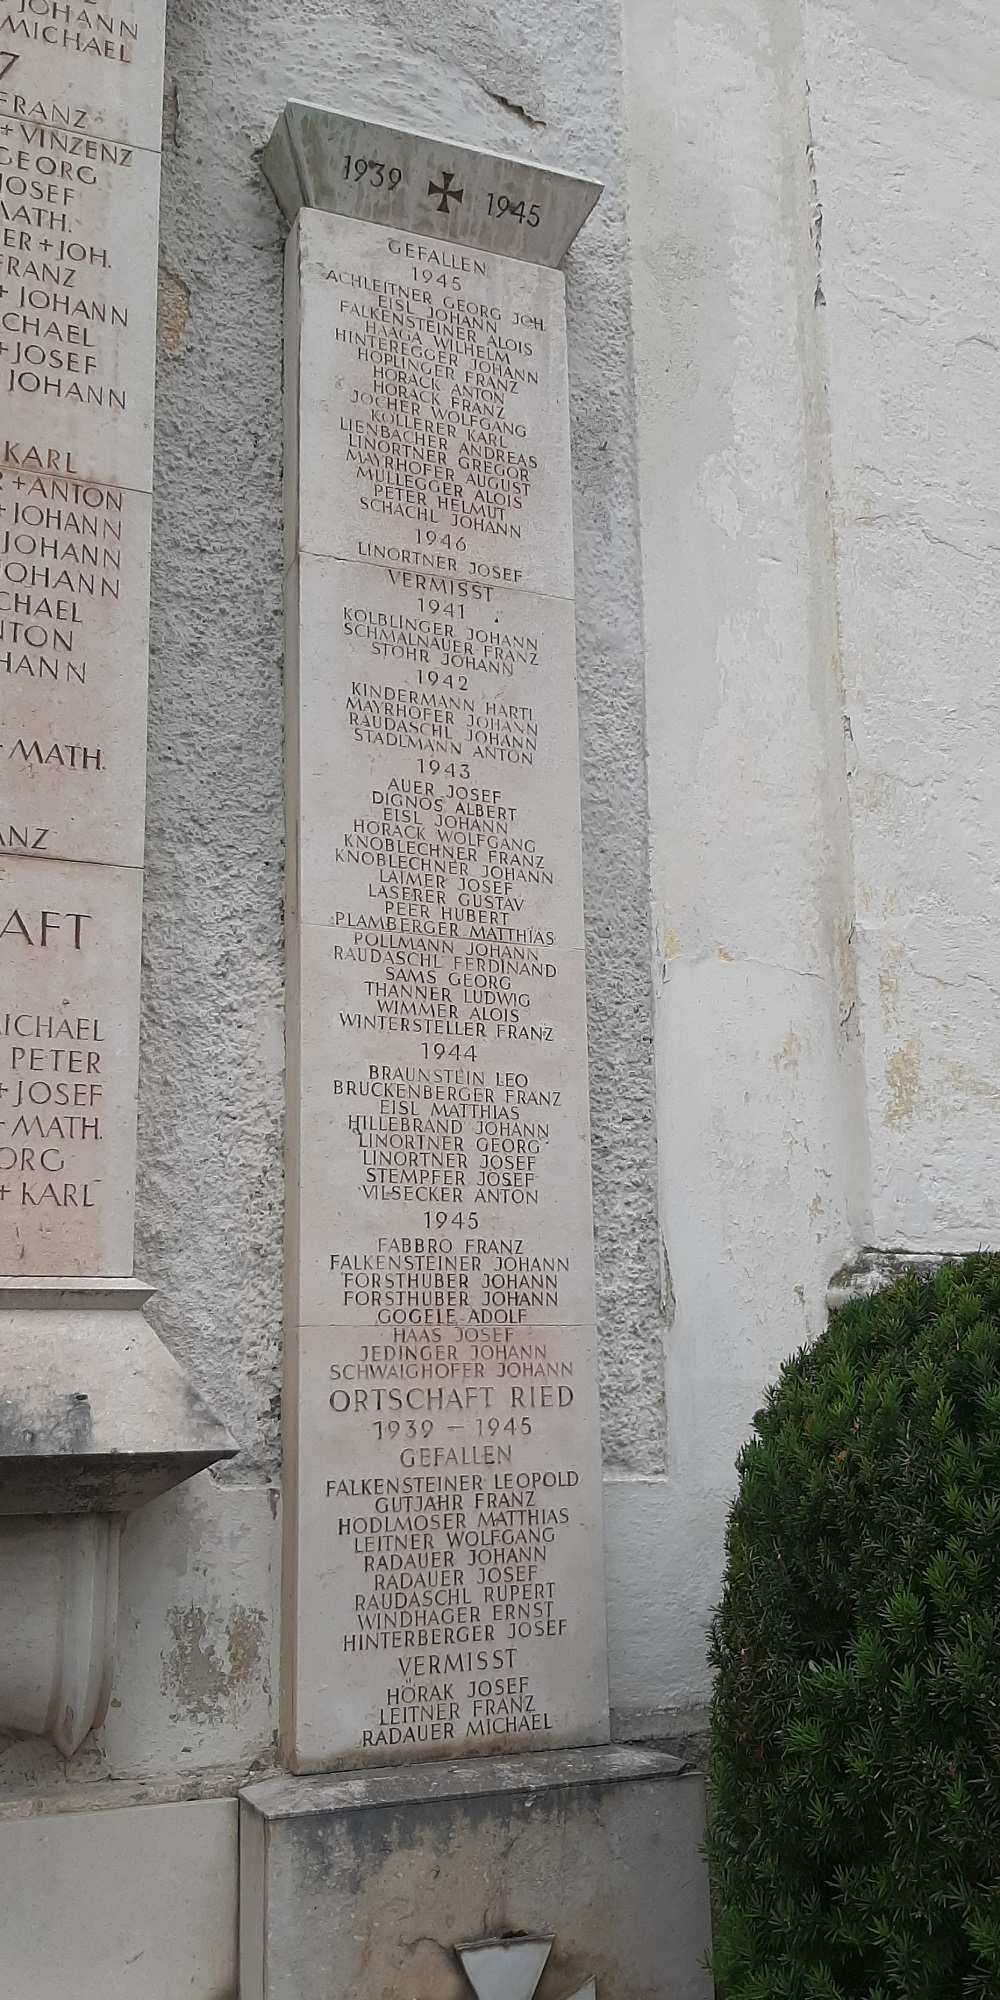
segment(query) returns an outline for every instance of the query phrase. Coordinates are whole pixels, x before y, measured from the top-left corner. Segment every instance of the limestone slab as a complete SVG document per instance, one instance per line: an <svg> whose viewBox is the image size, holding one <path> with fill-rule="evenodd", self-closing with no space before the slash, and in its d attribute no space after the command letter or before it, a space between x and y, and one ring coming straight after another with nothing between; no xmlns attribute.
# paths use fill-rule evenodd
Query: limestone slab
<svg viewBox="0 0 1000 2000"><path fill-rule="evenodd" d="M143 858L150 519L149 496L94 480L46 476L9 467L0 472L0 671L3 729L0 745L0 852L140 866Z"/></svg>
<svg viewBox="0 0 1000 2000"><path fill-rule="evenodd" d="M560 273L481 247L472 203L446 244L418 234L357 188L351 167L350 215L301 210L286 254L286 579L289 843L287 1392L292 1498L286 1511L285 1752L296 1769L490 1751L528 1736L538 1743L599 1742L608 1732L594 1343L593 1263L564 291ZM294 215L299 187L341 206L324 174L342 126L287 116L273 160L278 197ZM367 1527L330 1508L333 1498L371 1508Z"/></svg>
<svg viewBox="0 0 1000 2000"><path fill-rule="evenodd" d="M602 1571L591 1559L600 1535L601 1488L592 1328L563 1328L538 1341L527 1327L521 1340L373 1340L369 1329L301 1328L297 1338L296 1509L292 1522L300 1584L294 1613L286 1614L296 1761L302 1767L503 1751L528 1741L546 1745L600 1742L608 1732Z"/></svg>
<svg viewBox="0 0 1000 2000"><path fill-rule="evenodd" d="M165 0L131 0L126 13L54 0L10 0L1 22L5 67L0 84L0 118L18 121L8 139L16 139L23 121L41 122L57 134L80 131L146 148L159 149L162 120L162 78Z"/></svg>
<svg viewBox="0 0 1000 2000"><path fill-rule="evenodd" d="M570 175L515 157L485 153L441 137L381 125L338 110L292 101L286 105L263 156L263 167L285 216L293 223L301 208L324 210L405 231L476 246L541 266L557 266L599 197L602 183Z"/></svg>
<svg viewBox="0 0 1000 2000"><path fill-rule="evenodd" d="M63 159L64 178L42 173L53 136L49 126L28 123L10 155L14 165L0 163L0 202L18 248L0 247L0 278L5 288L0 376L8 444L3 468L35 470L34 452L43 470L151 490L160 155L115 142L100 143L97 159Z"/></svg>
<svg viewBox="0 0 1000 2000"><path fill-rule="evenodd" d="M514 575L524 588L570 597L573 589L564 295L562 274L482 252L441 246L360 221L304 209L291 233L285 260L294 267L289 288L291 365L308 400L308 415L293 440L299 519L289 519L289 560L297 549L379 563L400 563L408 551L422 565L502 583Z"/></svg>
<svg viewBox="0 0 1000 2000"><path fill-rule="evenodd" d="M132 1267L142 877L138 870L20 858L0 860L0 961L3 971L3 1000L0 1006L0 1271L9 1276L127 1276Z"/></svg>
<svg viewBox="0 0 1000 2000"><path fill-rule="evenodd" d="M526 1324L529 1303L545 1297L557 1322L592 1316L592 1240L587 1049L581 954L549 955L537 962L553 974L483 994L447 985L478 964L465 950L426 963L421 989L384 978L385 966L345 966L335 931L312 927L298 939L300 994L292 1059L293 1179L289 1197L300 1249L289 1280L296 1318L315 1323L364 1321L351 1302L369 1297L374 1321L392 1303L412 1303L415 1321L464 1323L478 1311L492 1324ZM415 1238L407 1276L390 1277L389 1251L396 1238ZM459 1004L462 1011L448 1017L383 1013L400 998L418 1010ZM366 1273L384 1275L366 1290ZM450 1310L431 1311L441 1296Z"/></svg>
<svg viewBox="0 0 1000 2000"><path fill-rule="evenodd" d="M703 1963L710 1944L702 1784L669 1757L636 1749L609 1748L490 1759L481 1765L444 1763L335 1780L275 1780L248 1788L241 1796L241 2000L350 2000L374 1992L383 2000L470 2000L470 1986L459 1955L478 1943L483 1954L535 1944L531 1964L513 1968L535 1979L534 2000L565 2000L566 1995L642 1996L642 2000L711 2000L712 1980Z"/></svg>
<svg viewBox="0 0 1000 2000"><path fill-rule="evenodd" d="M303 556L286 579L289 616L296 624L298 700L289 750L299 829L297 911L305 923L331 923L358 907L388 917L416 904L456 936L489 925L552 940L560 949L582 947L583 935L574 617L570 602L458 577L432 578L418 570Z"/></svg>

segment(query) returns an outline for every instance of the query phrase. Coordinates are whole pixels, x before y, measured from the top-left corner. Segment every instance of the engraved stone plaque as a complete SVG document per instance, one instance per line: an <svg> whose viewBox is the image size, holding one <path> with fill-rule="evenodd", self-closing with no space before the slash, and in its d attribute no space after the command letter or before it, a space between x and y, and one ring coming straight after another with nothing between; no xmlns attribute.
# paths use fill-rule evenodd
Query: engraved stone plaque
<svg viewBox="0 0 1000 2000"><path fill-rule="evenodd" d="M154 377L151 346L151 307L156 295L160 154L23 120L0 120L0 199L8 223L5 263L0 379L6 439L50 438L58 443L57 467L69 476L96 478L148 492L151 486Z"/></svg>
<svg viewBox="0 0 1000 2000"><path fill-rule="evenodd" d="M413 552L424 575L545 592L571 600L573 592L563 277L559 274L470 249L414 239L374 225L303 211L298 224L298 289L309 298L300 324L300 380L309 385L308 440L298 457L298 538L302 550L399 568L402 554ZM463 555L452 570L448 554Z"/></svg>
<svg viewBox="0 0 1000 2000"><path fill-rule="evenodd" d="M0 845L6 852L141 866L143 856L148 619L150 500L148 495L76 475L49 474L9 462L0 472L0 662L3 725L0 740Z"/></svg>
<svg viewBox="0 0 1000 2000"><path fill-rule="evenodd" d="M4 411L0 466L0 1394L6 1417L0 1461L0 1515L107 1515L131 1510L236 1448L141 1315L149 1291L133 1279L158 204L164 0L133 0L126 15L58 0L13 0L0 13L0 388ZM77 1585L63 1636L81 1698L48 1704L46 1728L63 1754L72 1754L107 1707L116 1588L107 1562L106 1616L95 1616ZM97 1546L118 1548L105 1522Z"/></svg>
<svg viewBox="0 0 1000 2000"><path fill-rule="evenodd" d="M126 12L81 4L76 0L5 0L0 10L0 138L6 120L27 120L63 132L119 141L160 152L165 0L128 0ZM78 138L75 157L83 157L83 145Z"/></svg>
<svg viewBox="0 0 1000 2000"><path fill-rule="evenodd" d="M132 1265L142 876L139 870L22 860L0 861L0 949L4 971L0 1007L0 1237L5 1275L22 1276L129 1275Z"/></svg>
<svg viewBox="0 0 1000 2000"><path fill-rule="evenodd" d="M500 160L291 107L269 156L284 207L295 214L297 188L346 214L301 208L286 253L286 433L289 810L289 1561L295 1597L286 1617L286 1751L297 1769L596 1742L608 1735L594 1312L564 284L544 218L566 213L562 179L532 167L521 197ZM576 227L597 190L575 182ZM429 197L440 227L424 228Z"/></svg>
<svg viewBox="0 0 1000 2000"><path fill-rule="evenodd" d="M0 289L0 381L5 425L0 458L0 967L0 1272L13 1278L123 1277L132 1271L143 841L158 191L164 0L140 0L125 14L39 0L14 0L0 15Z"/></svg>

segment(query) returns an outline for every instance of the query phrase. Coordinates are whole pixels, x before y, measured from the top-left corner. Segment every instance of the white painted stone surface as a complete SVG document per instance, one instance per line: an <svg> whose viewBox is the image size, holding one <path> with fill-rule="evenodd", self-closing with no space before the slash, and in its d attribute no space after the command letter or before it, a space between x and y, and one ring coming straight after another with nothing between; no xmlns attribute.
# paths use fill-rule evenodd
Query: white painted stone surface
<svg viewBox="0 0 1000 2000"><path fill-rule="evenodd" d="M106 1709L114 1660L118 1596L118 1569L121 1517L87 1515L68 1519L38 1514L25 1520L0 1519L0 1563L5 1611L1 1651L4 1711L9 1727L50 1738L64 1757L71 1758Z"/></svg>
<svg viewBox="0 0 1000 2000"><path fill-rule="evenodd" d="M1000 711L996 667L1000 582L997 560L1000 478L994 444L1000 403L997 174L1000 25L994 9L975 0L943 17L930 5L806 2L804 15L817 188L823 211L822 258L851 820L857 888L856 943L868 1100L871 1165L871 1244L941 1251L997 1243L1000 1232L1000 1075L998 903L1000 896Z"/></svg>
<svg viewBox="0 0 1000 2000"><path fill-rule="evenodd" d="M668 1275L667 1404L669 1477L660 1485L628 1480L611 1487L611 1622L616 1698L623 1708L684 1707L708 1694L704 1631L720 1586L722 1533L736 1456L764 1387L784 1356L824 1326L826 1281L849 1243L864 1191L851 1145L862 1125L848 941L852 917L820 365L816 343L804 70L792 20L764 1L746 9L634 1L628 10L640 481L642 493L661 1228Z"/></svg>
<svg viewBox="0 0 1000 2000"><path fill-rule="evenodd" d="M92 1787L102 1781L140 1781L168 1796L179 1787L217 1784L221 1772L235 1789L250 1770L267 1770L274 1761L274 1715L278 1686L276 1601L280 1584L280 1509L275 1491L247 1486L222 1486L206 1472L127 1517L120 1550L120 1611L111 1699L105 1722L68 1765L49 1743L0 1739L4 1795L46 1795L55 1806L81 1795L92 1803ZM8 1560L4 1588L10 1588L15 1569Z"/></svg>
<svg viewBox="0 0 1000 2000"><path fill-rule="evenodd" d="M2 1968L5 1993L18 2000L115 2000L188 2000L234 2000L236 1989L236 1800L229 1798L197 1802L66 1812L31 1818L0 1818L0 1872L4 1885Z"/></svg>

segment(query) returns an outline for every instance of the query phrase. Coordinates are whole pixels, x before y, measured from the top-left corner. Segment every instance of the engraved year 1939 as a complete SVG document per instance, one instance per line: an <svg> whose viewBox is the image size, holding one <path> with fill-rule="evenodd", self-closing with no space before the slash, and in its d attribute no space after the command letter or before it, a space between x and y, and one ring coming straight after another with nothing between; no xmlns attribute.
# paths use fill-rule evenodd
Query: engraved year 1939
<svg viewBox="0 0 1000 2000"><path fill-rule="evenodd" d="M403 179L403 168L377 160L349 154L345 158L344 177L356 184L366 180L375 188L387 187L389 191L396 191Z"/></svg>

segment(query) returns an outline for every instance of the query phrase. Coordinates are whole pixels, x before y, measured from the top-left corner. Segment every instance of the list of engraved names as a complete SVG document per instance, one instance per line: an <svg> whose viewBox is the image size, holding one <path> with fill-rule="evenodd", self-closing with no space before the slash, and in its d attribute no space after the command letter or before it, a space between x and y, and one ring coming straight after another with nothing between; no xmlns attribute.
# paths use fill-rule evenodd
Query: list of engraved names
<svg viewBox="0 0 1000 2000"><path fill-rule="evenodd" d="M144 795L162 0L143 0L129 16L42 0L16 0L0 12L0 391L4 411L0 495L0 1266L21 1277L126 1275L131 1273Z"/></svg>
<svg viewBox="0 0 1000 2000"><path fill-rule="evenodd" d="M291 584L298 641L297 772L298 1075L296 1209L299 1345L299 1568L321 1584L299 1601L299 1746L376 1759L591 1740L603 1732L604 1685L586 1047L563 283L557 272L309 211L298 222L298 560Z"/></svg>

